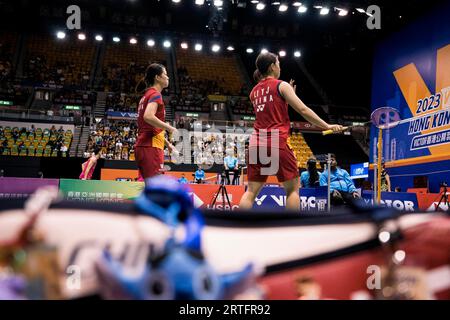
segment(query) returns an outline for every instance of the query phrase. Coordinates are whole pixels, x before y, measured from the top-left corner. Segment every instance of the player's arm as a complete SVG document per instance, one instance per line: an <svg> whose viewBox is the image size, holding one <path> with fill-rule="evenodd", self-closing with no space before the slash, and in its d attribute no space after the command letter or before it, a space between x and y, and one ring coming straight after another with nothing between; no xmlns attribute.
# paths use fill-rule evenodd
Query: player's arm
<svg viewBox="0 0 450 320"><path fill-rule="evenodd" d="M312 110L308 107L299 99L291 85L283 81L279 86L280 92L288 104L293 107L293 109L303 116L306 120L312 124L317 126L320 128L327 130L332 130L335 132L341 131L343 126L337 125L330 125L323 120Z"/></svg>
<svg viewBox="0 0 450 320"><path fill-rule="evenodd" d="M157 118L156 113L158 106L157 102L152 102L148 104L143 117L145 122L157 128L166 130L170 133L172 133L176 132L176 128L173 127Z"/></svg>
<svg viewBox="0 0 450 320"><path fill-rule="evenodd" d="M85 172L84 170L85 174L85 175L83 179L81 180L86 180L87 178L87 176L91 169L94 164L94 162L97 162L93 160L89 160L88 164L87 165Z"/></svg>
<svg viewBox="0 0 450 320"><path fill-rule="evenodd" d="M391 192L391 183L390 178L388 174L385 175L387 176L385 176L388 188L388 191Z"/></svg>

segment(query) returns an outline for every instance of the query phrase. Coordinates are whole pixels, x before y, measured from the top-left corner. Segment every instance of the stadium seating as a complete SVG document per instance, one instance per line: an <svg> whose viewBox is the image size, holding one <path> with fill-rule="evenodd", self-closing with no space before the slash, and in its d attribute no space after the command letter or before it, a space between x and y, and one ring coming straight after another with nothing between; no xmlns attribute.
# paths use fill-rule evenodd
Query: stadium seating
<svg viewBox="0 0 450 320"><path fill-rule="evenodd" d="M302 134L298 132L293 132L288 139L288 142L292 149L297 159L297 164L299 168L304 168L306 167L306 163L309 157L311 157L313 154L310 148L306 142Z"/></svg>
<svg viewBox="0 0 450 320"><path fill-rule="evenodd" d="M8 127L4 128L0 126L0 149L2 149L0 154L5 155L18 156L57 157L60 150L60 146L65 145L69 150L73 138L73 134L71 130L64 131L63 129L57 130L55 127L46 129L36 128L34 134L31 129L15 127L14 128ZM61 156L67 156L67 152L61 152Z"/></svg>
<svg viewBox="0 0 450 320"><path fill-rule="evenodd" d="M217 81L220 94L233 95L239 94L243 81L239 68L233 55L212 54L188 50L177 49L176 53L177 57L177 65L178 67L182 66L186 68L188 73L193 79L198 81L203 79Z"/></svg>
<svg viewBox="0 0 450 320"><path fill-rule="evenodd" d="M102 80L100 86L104 91L111 92L134 93L137 83L143 78L146 67L151 63L156 62L166 64L166 54L159 49L149 47L142 43L134 45L126 44L114 43L107 46L102 67Z"/></svg>
<svg viewBox="0 0 450 320"><path fill-rule="evenodd" d="M106 99L106 110L109 111L133 112L136 112L138 104L142 96L137 94L114 93L109 93Z"/></svg>
<svg viewBox="0 0 450 320"><path fill-rule="evenodd" d="M25 66L25 76L30 80L58 85L68 85L85 87L88 84L93 63L95 48L92 42L86 41L72 41L69 39L64 39L60 40L48 35L32 35L27 42Z"/></svg>

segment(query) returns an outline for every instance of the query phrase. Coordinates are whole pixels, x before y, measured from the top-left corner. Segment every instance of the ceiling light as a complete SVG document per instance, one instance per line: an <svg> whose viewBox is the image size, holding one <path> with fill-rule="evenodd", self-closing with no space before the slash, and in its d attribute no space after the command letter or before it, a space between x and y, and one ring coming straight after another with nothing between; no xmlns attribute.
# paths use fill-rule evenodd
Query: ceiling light
<svg viewBox="0 0 450 320"><path fill-rule="evenodd" d="M288 7L286 4L281 4L279 7L279 11L282 12L283 12L287 11Z"/></svg>
<svg viewBox="0 0 450 320"><path fill-rule="evenodd" d="M229 51L234 51L234 47L232 46L228 46L227 49Z"/></svg>
<svg viewBox="0 0 450 320"><path fill-rule="evenodd" d="M281 57L285 57L286 56L286 52L284 50L280 50L282 51L279 51L279 56Z"/></svg>
<svg viewBox="0 0 450 320"><path fill-rule="evenodd" d="M220 51L220 46L216 44L212 45L212 48L211 48L213 52L217 52Z"/></svg>
<svg viewBox="0 0 450 320"><path fill-rule="evenodd" d="M348 14L348 10L339 8L334 8L339 11L338 15L341 16L346 16Z"/></svg>
<svg viewBox="0 0 450 320"><path fill-rule="evenodd" d="M246 50L247 54L248 52L249 54L254 52L255 51L251 48L247 48Z"/></svg>
<svg viewBox="0 0 450 320"><path fill-rule="evenodd" d="M63 39L67 36L66 35L64 32L60 31L58 31L56 35L58 39Z"/></svg>
<svg viewBox="0 0 450 320"><path fill-rule="evenodd" d="M104 38L100 35L96 35L95 38L96 41L102 41L103 39Z"/></svg>
<svg viewBox="0 0 450 320"><path fill-rule="evenodd" d="M148 46L153 47L155 45L155 41L153 39L149 39L147 42L147 44Z"/></svg>
<svg viewBox="0 0 450 320"><path fill-rule="evenodd" d="M129 41L130 44L136 44L137 43L137 39L135 38L131 38Z"/></svg>
<svg viewBox="0 0 450 320"><path fill-rule="evenodd" d="M116 36L114 38L113 36L113 40L112 38L113 42L119 43L117 42L120 42L120 38Z"/></svg>
<svg viewBox="0 0 450 320"><path fill-rule="evenodd" d="M299 13L305 13L307 11L307 7L303 5L299 7L298 10Z"/></svg>
<svg viewBox="0 0 450 320"><path fill-rule="evenodd" d="M266 5L263 3L259 3L256 5L256 9L262 11L260 10L264 10Z"/></svg>
<svg viewBox="0 0 450 320"><path fill-rule="evenodd" d="M298 58L301 57L301 52L297 50L297 51L294 52L294 57Z"/></svg>
<svg viewBox="0 0 450 320"><path fill-rule="evenodd" d="M202 49L202 44L196 44L194 48L195 48L196 51L201 51Z"/></svg>
<svg viewBox="0 0 450 320"><path fill-rule="evenodd" d="M166 49L167 48L171 47L171 42L167 40L166 39L163 43L163 45Z"/></svg>
<svg viewBox="0 0 450 320"><path fill-rule="evenodd" d="M86 35L83 33L79 33L78 35L78 39L81 40L86 40Z"/></svg>
<svg viewBox="0 0 450 320"><path fill-rule="evenodd" d="M329 8L324 7L324 9L323 7L320 11L320 15L327 15L329 12L330 11Z"/></svg>

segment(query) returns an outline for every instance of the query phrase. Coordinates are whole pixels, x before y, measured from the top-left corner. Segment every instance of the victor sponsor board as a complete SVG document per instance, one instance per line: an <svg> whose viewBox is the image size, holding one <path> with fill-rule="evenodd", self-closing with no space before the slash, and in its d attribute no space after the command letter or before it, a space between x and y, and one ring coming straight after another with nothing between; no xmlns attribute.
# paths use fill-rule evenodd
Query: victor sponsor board
<svg viewBox="0 0 450 320"><path fill-rule="evenodd" d="M300 202L301 210L306 211L325 211L327 208L327 187L320 187L316 188L301 188L299 192L300 192ZM283 209L286 205L286 195L284 189L280 187L265 186L260 192L255 201L253 208L266 208Z"/></svg>
<svg viewBox="0 0 450 320"><path fill-rule="evenodd" d="M417 195L414 193L392 192L381 192L381 205L387 207L394 208L401 211L415 211L419 209L417 198ZM362 197L367 204L373 204L373 191L363 191Z"/></svg>

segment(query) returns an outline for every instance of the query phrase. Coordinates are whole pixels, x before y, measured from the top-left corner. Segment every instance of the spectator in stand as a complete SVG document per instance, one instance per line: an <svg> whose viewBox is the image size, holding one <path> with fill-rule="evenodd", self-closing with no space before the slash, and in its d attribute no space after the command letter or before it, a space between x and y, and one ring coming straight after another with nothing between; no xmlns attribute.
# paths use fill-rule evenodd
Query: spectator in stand
<svg viewBox="0 0 450 320"><path fill-rule="evenodd" d="M68 149L66 145L64 144L63 144L60 150L61 150L61 155L67 154Z"/></svg>
<svg viewBox="0 0 450 320"><path fill-rule="evenodd" d="M307 169L307 171L302 172L301 175L300 180L302 189L303 188L314 188L320 186L320 181L321 173L317 171L317 162L315 158L309 158L306 165Z"/></svg>
<svg viewBox="0 0 450 320"><path fill-rule="evenodd" d="M386 170L385 166L385 162L383 160L382 164L381 179L381 191L386 192L391 192L391 185L390 178Z"/></svg>

